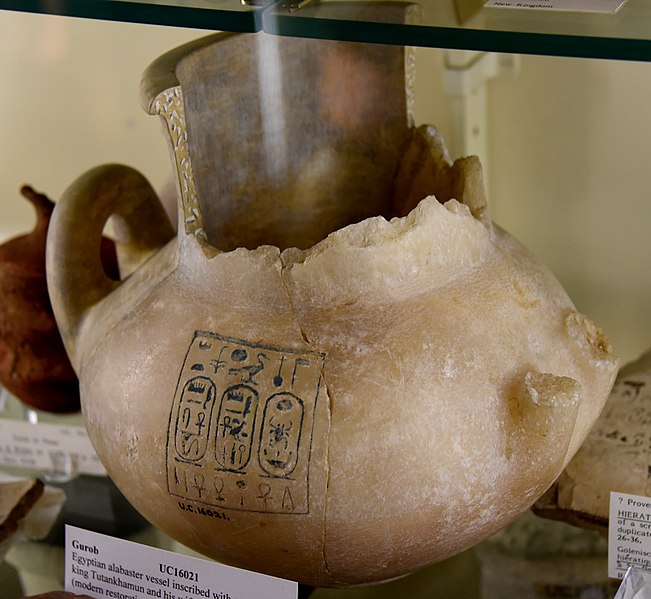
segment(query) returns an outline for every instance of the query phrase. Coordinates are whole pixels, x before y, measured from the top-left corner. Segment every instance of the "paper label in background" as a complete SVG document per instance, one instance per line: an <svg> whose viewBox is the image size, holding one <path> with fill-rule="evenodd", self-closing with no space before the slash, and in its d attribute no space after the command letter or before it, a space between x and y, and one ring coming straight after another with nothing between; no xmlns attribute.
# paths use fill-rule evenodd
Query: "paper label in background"
<svg viewBox="0 0 651 599"><path fill-rule="evenodd" d="M625 4L627 0L488 0L483 5L489 7L550 10L561 11L595 12L600 13L615 13Z"/></svg>
<svg viewBox="0 0 651 599"><path fill-rule="evenodd" d="M260 574L131 542L66 525L65 590L78 594L119 599L255 599L296 599L298 594L298 583Z"/></svg>
<svg viewBox="0 0 651 599"><path fill-rule="evenodd" d="M83 427L45 423L33 424L25 421L0 419L0 465L29 469L38 469L71 474L105 475L106 471L97 456Z"/></svg>
<svg viewBox="0 0 651 599"><path fill-rule="evenodd" d="M608 550L608 575L612 578L622 579L630 566L647 570L651 570L651 498L647 497L615 492L611 492L610 498Z"/></svg>

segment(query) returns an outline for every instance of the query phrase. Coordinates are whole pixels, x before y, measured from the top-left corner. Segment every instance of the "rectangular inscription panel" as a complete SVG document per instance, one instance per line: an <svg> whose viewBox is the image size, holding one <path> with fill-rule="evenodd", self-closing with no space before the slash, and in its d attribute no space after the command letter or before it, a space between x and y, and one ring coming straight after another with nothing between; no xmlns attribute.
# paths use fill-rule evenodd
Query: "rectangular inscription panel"
<svg viewBox="0 0 651 599"><path fill-rule="evenodd" d="M196 330L182 366L171 412L167 449L168 489L171 495L221 508L260 512L301 514L309 512L309 465L314 417L324 359L323 354L254 343Z"/></svg>

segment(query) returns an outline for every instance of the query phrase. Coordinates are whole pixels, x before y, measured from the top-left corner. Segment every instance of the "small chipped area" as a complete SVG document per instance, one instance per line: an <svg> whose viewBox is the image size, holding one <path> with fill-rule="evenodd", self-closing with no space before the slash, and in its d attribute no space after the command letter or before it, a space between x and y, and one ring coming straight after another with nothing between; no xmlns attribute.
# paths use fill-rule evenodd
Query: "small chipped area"
<svg viewBox="0 0 651 599"><path fill-rule="evenodd" d="M517 279L515 279L511 282L516 294L516 299L521 306L528 309L540 307L541 303L540 298L535 296L531 289L524 283Z"/></svg>
<svg viewBox="0 0 651 599"><path fill-rule="evenodd" d="M454 378L457 374L454 360L451 356L447 356L444 364L442 373L444 377L450 379Z"/></svg>
<svg viewBox="0 0 651 599"><path fill-rule="evenodd" d="M582 388L579 382L572 378L545 373L531 372L525 373L524 380L524 389L525 397L532 403L539 406L552 407L569 407L574 405L581 401L582 397Z"/></svg>
<svg viewBox="0 0 651 599"><path fill-rule="evenodd" d="M139 450L139 439L137 433L133 432L129 436L127 442L127 453L129 460L134 461L138 460Z"/></svg>
<svg viewBox="0 0 651 599"><path fill-rule="evenodd" d="M577 312L570 312L566 317L565 322L569 334L577 343L581 347L588 351L596 362L611 365L617 360L613 353L613 349L609 340L601 328L600 328L586 316Z"/></svg>

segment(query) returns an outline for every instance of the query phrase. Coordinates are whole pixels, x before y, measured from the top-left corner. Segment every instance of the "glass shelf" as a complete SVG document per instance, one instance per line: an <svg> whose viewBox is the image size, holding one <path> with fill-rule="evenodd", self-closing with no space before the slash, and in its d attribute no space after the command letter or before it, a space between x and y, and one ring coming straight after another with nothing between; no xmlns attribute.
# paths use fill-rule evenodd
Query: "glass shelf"
<svg viewBox="0 0 651 599"><path fill-rule="evenodd" d="M97 19L190 28L239 32L255 32L261 29L261 10L265 0L255 0L255 4L248 4L238 0L0 0L0 10L4 9L16 11Z"/></svg>
<svg viewBox="0 0 651 599"><path fill-rule="evenodd" d="M423 0L411 3L403 21L399 21L395 8L396 2L326 0L309 4L298 10L288 8L279 3L270 6L263 14L263 29L268 32L283 35L397 44L417 46L565 56L651 61L651 3L646 0L630 0L616 13L584 13L564 11L478 7L474 13L465 19L459 17L459 0L443 2L439 0ZM384 10L377 10L384 4Z"/></svg>
<svg viewBox="0 0 651 599"><path fill-rule="evenodd" d="M630 0L616 13L601 13L482 7L482 0L421 0L417 2L400 2L380 0L188 0L0 0L0 8L21 11L214 30L246 32L264 31L279 35L458 49L632 60L651 61L651 3L647 0Z"/></svg>

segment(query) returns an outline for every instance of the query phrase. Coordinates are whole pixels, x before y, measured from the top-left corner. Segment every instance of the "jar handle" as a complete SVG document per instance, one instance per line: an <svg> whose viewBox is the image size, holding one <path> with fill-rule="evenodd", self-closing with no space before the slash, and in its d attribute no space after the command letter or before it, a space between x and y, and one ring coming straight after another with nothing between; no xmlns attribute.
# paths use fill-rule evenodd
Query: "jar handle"
<svg viewBox="0 0 651 599"><path fill-rule="evenodd" d="M100 247L103 229L111 216L123 275L123 258L127 259L129 273L174 237L174 231L155 191L145 177L137 171L124 165L108 164L91 169L82 175L66 189L54 209L47 236L46 265L49 295L60 332L72 363L77 367L79 363L75 356L75 342L85 313L121 284L116 281L106 275L100 259Z"/></svg>

